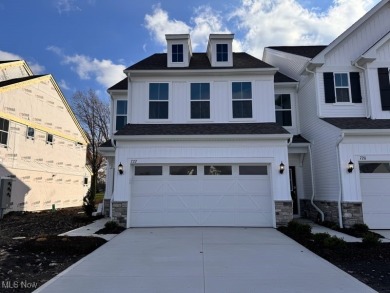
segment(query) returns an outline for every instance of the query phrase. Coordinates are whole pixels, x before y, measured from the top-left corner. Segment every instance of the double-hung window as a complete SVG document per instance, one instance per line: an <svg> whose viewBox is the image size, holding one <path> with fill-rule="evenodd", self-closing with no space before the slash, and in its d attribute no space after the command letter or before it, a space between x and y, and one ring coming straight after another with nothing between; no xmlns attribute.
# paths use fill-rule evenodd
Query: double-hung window
<svg viewBox="0 0 390 293"><path fill-rule="evenodd" d="M282 126L292 126L292 116L291 103L291 99L290 94L276 94L275 97L275 109L276 123L277 123Z"/></svg>
<svg viewBox="0 0 390 293"><path fill-rule="evenodd" d="M208 83L191 83L191 119L209 119L210 117L210 84Z"/></svg>
<svg viewBox="0 0 390 293"><path fill-rule="evenodd" d="M31 127L27 127L27 130L26 137L30 139L34 139L35 135L35 129Z"/></svg>
<svg viewBox="0 0 390 293"><path fill-rule="evenodd" d="M176 44L172 45L172 62L183 62L183 45L181 44Z"/></svg>
<svg viewBox="0 0 390 293"><path fill-rule="evenodd" d="M119 130L124 127L127 123L127 100L117 100L116 103L116 130Z"/></svg>
<svg viewBox="0 0 390 293"><path fill-rule="evenodd" d="M149 119L168 119L168 108L169 88L168 83L149 83Z"/></svg>
<svg viewBox="0 0 390 293"><path fill-rule="evenodd" d="M232 82L232 106L233 118L252 118L252 91L251 82Z"/></svg>
<svg viewBox="0 0 390 293"><path fill-rule="evenodd" d="M334 80L335 88L336 102L350 102L350 88L349 75L346 73L334 73Z"/></svg>
<svg viewBox="0 0 390 293"><path fill-rule="evenodd" d="M7 146L8 141L9 125L9 120L3 119L5 118L0 118L0 145Z"/></svg>
<svg viewBox="0 0 390 293"><path fill-rule="evenodd" d="M217 62L227 62L228 60L228 45L226 44L217 44L216 47Z"/></svg>

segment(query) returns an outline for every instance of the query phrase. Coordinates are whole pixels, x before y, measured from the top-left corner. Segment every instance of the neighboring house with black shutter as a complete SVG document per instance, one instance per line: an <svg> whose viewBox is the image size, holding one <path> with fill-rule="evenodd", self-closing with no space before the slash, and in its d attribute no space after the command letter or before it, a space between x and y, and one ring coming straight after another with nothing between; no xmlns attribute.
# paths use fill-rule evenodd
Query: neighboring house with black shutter
<svg viewBox="0 0 390 293"><path fill-rule="evenodd" d="M300 213L315 217L324 215L325 220L336 221L347 227L357 223L365 223L371 228L390 229L390 88L389 79L390 57L390 4L388 0L383 0L330 44L326 46L297 46L269 47L264 50L263 60L279 69L282 73L299 81L298 94L300 129L302 134L310 143L312 152L313 176L314 185L305 180L305 191L300 199Z"/></svg>
<svg viewBox="0 0 390 293"><path fill-rule="evenodd" d="M167 53L155 54L131 66L124 71L128 77L109 89L111 100L111 140L102 145L100 149L108 159L107 186L104 202L105 212L126 227L165 226L240 226L273 227L285 224L293 218L293 213L298 214L298 202L290 196L303 191L304 177L310 182L310 175L303 172L303 165L310 167L308 141L300 137L296 90L298 84L295 80L277 72L277 68L247 54L232 52L233 34L210 34L207 52L192 53L190 35L176 35L166 35Z"/></svg>

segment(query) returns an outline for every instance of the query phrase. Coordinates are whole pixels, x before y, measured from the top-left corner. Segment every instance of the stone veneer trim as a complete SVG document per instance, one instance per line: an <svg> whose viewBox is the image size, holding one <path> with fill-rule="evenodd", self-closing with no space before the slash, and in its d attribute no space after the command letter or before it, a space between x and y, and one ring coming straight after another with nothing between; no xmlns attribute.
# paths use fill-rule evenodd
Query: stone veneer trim
<svg viewBox="0 0 390 293"><path fill-rule="evenodd" d="M275 211L276 227L285 226L292 220L293 220L293 202L291 201L275 201Z"/></svg>
<svg viewBox="0 0 390 293"><path fill-rule="evenodd" d="M127 227L127 216L128 202L126 201L115 201L117 202L112 202L112 213L111 217L113 221L117 222L120 226Z"/></svg>

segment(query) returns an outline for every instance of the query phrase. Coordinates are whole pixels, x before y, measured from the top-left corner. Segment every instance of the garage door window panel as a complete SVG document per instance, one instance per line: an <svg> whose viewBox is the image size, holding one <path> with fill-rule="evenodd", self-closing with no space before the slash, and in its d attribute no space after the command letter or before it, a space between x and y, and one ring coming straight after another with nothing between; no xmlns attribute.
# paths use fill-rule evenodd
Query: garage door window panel
<svg viewBox="0 0 390 293"><path fill-rule="evenodd" d="M267 175L267 166L255 165L251 166L239 166L239 175Z"/></svg>
<svg viewBox="0 0 390 293"><path fill-rule="evenodd" d="M135 166L135 176L158 176L163 174L163 170L162 166Z"/></svg>
<svg viewBox="0 0 390 293"><path fill-rule="evenodd" d="M384 162L377 162L373 163L359 163L360 173L368 174L381 173L390 173L390 163Z"/></svg>
<svg viewBox="0 0 390 293"><path fill-rule="evenodd" d="M170 166L169 169L169 174L172 175L197 175L197 166Z"/></svg>
<svg viewBox="0 0 390 293"><path fill-rule="evenodd" d="M224 166L211 165L207 166L204 166L204 175L232 175L232 166Z"/></svg>

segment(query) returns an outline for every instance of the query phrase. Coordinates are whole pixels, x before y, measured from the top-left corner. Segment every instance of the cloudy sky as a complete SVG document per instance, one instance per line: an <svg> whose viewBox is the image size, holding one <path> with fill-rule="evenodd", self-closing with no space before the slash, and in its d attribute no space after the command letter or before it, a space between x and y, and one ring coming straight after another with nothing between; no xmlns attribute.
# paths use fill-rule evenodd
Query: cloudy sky
<svg viewBox="0 0 390 293"><path fill-rule="evenodd" d="M165 52L165 33L190 33L194 52L204 52L209 33L235 33L234 52L245 51L258 58L262 57L263 48L267 46L284 45L324 45L328 44L376 4L379 0L217 0L210 1L202 0L165 0L160 2L148 0L137 1L123 0L14 0L10 1L0 0L1 35L0 40L0 60L25 59L35 74L52 74L68 99L75 91L93 89L97 91L102 98L107 98L106 89L124 77L123 69L157 52Z"/></svg>

